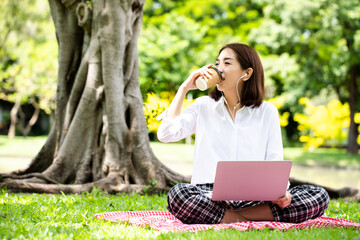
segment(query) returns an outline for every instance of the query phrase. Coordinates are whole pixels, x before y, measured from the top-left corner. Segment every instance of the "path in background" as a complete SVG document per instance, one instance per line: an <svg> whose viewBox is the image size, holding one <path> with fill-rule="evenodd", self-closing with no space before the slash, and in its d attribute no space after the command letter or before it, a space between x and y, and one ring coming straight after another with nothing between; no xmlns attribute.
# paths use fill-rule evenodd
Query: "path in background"
<svg viewBox="0 0 360 240"><path fill-rule="evenodd" d="M9 172L26 167L30 161L37 153L43 145L46 140L46 137L17 138L10 140L6 137L0 137L0 173ZM293 167L291 171L291 176L318 184L335 188L340 188L346 186L358 188L360 189L360 169L354 170L347 170L328 167L304 167L293 164ZM170 168L184 175L192 175L192 164L194 145L172 143L166 144L155 142L151 142L150 145L158 159ZM326 151L329 153L322 156L328 160L333 158L333 161L338 161L333 157L341 159L332 151ZM295 149L287 149L288 155L295 157L302 151L292 151ZM341 162L339 159L339 163L341 166ZM346 161L347 163L352 161Z"/></svg>
<svg viewBox="0 0 360 240"><path fill-rule="evenodd" d="M30 157L23 157L5 156L0 156L0 173L4 173L20 169L24 168L30 163L31 159Z"/></svg>
<svg viewBox="0 0 360 240"><path fill-rule="evenodd" d="M360 170L347 170L330 168L322 167L305 167L301 166L293 165L291 172L291 176L313 182L322 185L335 188L339 188L347 186L349 187L360 188ZM185 161L190 158L185 156L188 154L192 155L192 153L185 152L183 156L185 160L181 161L180 157L170 153L166 154L162 154L162 159L160 159L165 165L174 170L182 174L187 175L191 175L193 166L192 165L192 161ZM0 173L2 173L20 169L27 166L31 159L30 157L26 157L0 156ZM158 155L157 152L162 149L155 147L153 147L155 154Z"/></svg>

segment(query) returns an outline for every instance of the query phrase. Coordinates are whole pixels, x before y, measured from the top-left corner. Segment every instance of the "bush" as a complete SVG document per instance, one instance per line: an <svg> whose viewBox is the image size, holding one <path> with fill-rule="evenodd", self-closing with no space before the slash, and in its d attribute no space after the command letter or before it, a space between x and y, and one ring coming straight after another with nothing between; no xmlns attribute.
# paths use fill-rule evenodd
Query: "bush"
<svg viewBox="0 0 360 240"><path fill-rule="evenodd" d="M284 105L285 99L281 97L277 97L269 99L266 101L271 103L278 109L279 113L280 125L281 127L285 127L287 126L289 122L288 121L289 115L290 117L290 112L284 111L286 112L280 113L280 111Z"/></svg>
<svg viewBox="0 0 360 240"><path fill-rule="evenodd" d="M152 133L156 133L160 123L156 118L161 113L166 110L165 109L169 107L171 102L175 96L175 92L161 92L159 97L154 93L148 93L146 96L146 101L144 101L144 112L148 130ZM182 106L182 110L183 110L193 102L195 100L189 99L184 99L184 102Z"/></svg>
<svg viewBox="0 0 360 240"><path fill-rule="evenodd" d="M329 102L326 106L324 105L314 106L308 98L300 98L299 103L305 106L304 113L295 113L294 120L299 123L298 130L301 132L300 141L304 143L307 150L312 150L323 145L328 145L332 147L339 147L345 145L348 134L348 130L350 122L350 112L348 103L342 104L339 100L335 99Z"/></svg>

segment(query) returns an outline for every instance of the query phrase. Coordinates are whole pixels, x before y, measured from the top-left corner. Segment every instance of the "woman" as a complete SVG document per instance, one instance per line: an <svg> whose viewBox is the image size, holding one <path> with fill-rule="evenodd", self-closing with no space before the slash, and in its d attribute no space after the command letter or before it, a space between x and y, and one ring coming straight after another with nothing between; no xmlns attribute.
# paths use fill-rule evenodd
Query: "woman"
<svg viewBox="0 0 360 240"><path fill-rule="evenodd" d="M200 77L209 77L212 73L209 68L213 65L208 65L192 72L188 78L183 82L169 107L164 113L165 117L162 121L158 130L158 139L163 142L171 142L178 141L195 133L194 167L191 184L179 183L169 191L167 208L172 214L184 223L191 224L200 224L227 223L241 221L276 221L296 223L321 216L328 206L329 196L323 188L312 186L298 186L288 189L284 197L272 202L254 201L212 201L208 194L212 191L217 161L223 160L233 161L250 160L283 160L283 151L279 119L277 109L272 105L264 101L264 71L259 57L254 49L246 45L237 43L231 43L221 48L215 65L221 73L222 79L208 95L198 99L180 114L181 107L186 93L190 90L196 89L195 80Z"/></svg>

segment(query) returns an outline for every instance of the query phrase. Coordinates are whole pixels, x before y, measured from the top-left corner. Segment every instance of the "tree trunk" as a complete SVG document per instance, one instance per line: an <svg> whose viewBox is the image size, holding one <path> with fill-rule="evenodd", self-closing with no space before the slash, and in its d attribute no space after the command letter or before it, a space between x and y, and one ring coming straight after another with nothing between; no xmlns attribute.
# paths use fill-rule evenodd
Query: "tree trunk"
<svg viewBox="0 0 360 240"><path fill-rule="evenodd" d="M359 71L360 64L352 59L358 59L357 55L355 49L354 51L355 38L354 34L348 34L356 32L352 30L352 25L349 21L345 21L342 23L345 30L343 33L343 37L345 38L350 57L349 56L350 66L348 76L350 80L349 83L349 91L350 95L349 99L350 115L350 122L348 138L348 142L347 151L349 155L357 155L359 146L357 142L357 138L359 133L357 125L355 122L355 115L357 102L358 88L357 83L357 79Z"/></svg>
<svg viewBox="0 0 360 240"><path fill-rule="evenodd" d="M26 126L24 127L22 131L22 135L25 137L27 137L32 127L36 122L39 116L40 112L40 108L38 104L33 99L33 104L34 110L33 114L31 118L28 122Z"/></svg>
<svg viewBox="0 0 360 240"><path fill-rule="evenodd" d="M140 192L144 189L165 190L177 182L190 180L189 178L176 173L164 166L155 156L150 148L138 78L137 40L141 26L144 1L132 0L110 1L98 0L85 3L79 0L49 0L51 13L54 21L59 48L59 66L55 116L55 123L44 146L26 169L2 176L1 185L6 185L9 191L42 192L53 192L80 193L95 186L110 192Z"/></svg>
<svg viewBox="0 0 360 240"><path fill-rule="evenodd" d="M10 112L10 122L11 120L10 126L8 132L8 137L10 138L14 138L16 134L16 124L18 119L17 116L19 110L21 106L20 99L21 98L17 98L17 99L14 104Z"/></svg>
<svg viewBox="0 0 360 240"><path fill-rule="evenodd" d="M357 125L355 122L355 116L357 100L358 89L357 82L357 68L360 66L353 65L350 69L350 96L349 100L350 112L350 124L348 138L348 145L347 150L348 154L353 155L357 155L358 153L359 146L357 142L357 138L359 134Z"/></svg>

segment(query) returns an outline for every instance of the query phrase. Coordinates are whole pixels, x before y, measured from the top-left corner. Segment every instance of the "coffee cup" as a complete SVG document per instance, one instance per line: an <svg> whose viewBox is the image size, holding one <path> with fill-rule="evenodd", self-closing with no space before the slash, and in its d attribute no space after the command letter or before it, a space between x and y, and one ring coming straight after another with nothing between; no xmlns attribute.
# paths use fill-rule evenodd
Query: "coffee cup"
<svg viewBox="0 0 360 240"><path fill-rule="evenodd" d="M196 85L199 90L203 91L211 87L220 82L220 81L222 77L220 71L215 67L210 67L212 68L208 68L212 71L212 75L211 73L210 78L203 77L199 77L195 82Z"/></svg>

